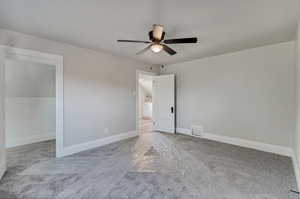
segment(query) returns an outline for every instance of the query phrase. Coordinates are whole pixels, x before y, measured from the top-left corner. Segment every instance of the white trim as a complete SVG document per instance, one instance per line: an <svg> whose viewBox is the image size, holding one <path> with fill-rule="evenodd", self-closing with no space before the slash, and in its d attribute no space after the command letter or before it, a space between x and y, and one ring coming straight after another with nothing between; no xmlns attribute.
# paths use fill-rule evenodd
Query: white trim
<svg viewBox="0 0 300 199"><path fill-rule="evenodd" d="M292 148L276 145L270 144L254 141L238 138L207 133L203 133L201 137L199 138L202 138L215 141L234 145L242 147L249 148L261 151L277 154L285 156L291 157L293 165L295 176L296 177L298 192L300 189L300 166L299 168L300 163L296 157L294 150L292 150ZM176 128L176 132L180 134L196 137L199 137L197 136L192 135L192 130L190 129L180 128Z"/></svg>
<svg viewBox="0 0 300 199"><path fill-rule="evenodd" d="M55 65L56 71L56 157L60 157L62 156L63 148L63 129L63 92L63 57L59 55L44 53L43 53L36 51L24 49L17 48L1 45L0 44L0 48L3 49L4 55L7 58L19 59L29 61L41 63L46 64Z"/></svg>
<svg viewBox="0 0 300 199"><path fill-rule="evenodd" d="M5 140L5 116L4 111L5 113L5 108L4 103L5 105L4 98L5 91L4 80L5 69L4 64L4 52L2 48L0 46L0 91L2 91L2 93L0 93L0 181L3 176L6 170L7 165L6 164L6 159Z"/></svg>
<svg viewBox="0 0 300 199"><path fill-rule="evenodd" d="M0 179L1 179L6 171L6 163L5 165L4 163L0 165Z"/></svg>
<svg viewBox="0 0 300 199"><path fill-rule="evenodd" d="M139 128L140 130L139 123L139 76L142 75L157 76L158 74L159 73L145 71L143 70L137 69L136 72L136 89L135 93L136 97L136 127L138 134L139 132Z"/></svg>
<svg viewBox="0 0 300 199"><path fill-rule="evenodd" d="M180 128L176 128L176 133L182 134L186 135L193 136L192 134L192 130L188 129Z"/></svg>
<svg viewBox="0 0 300 199"><path fill-rule="evenodd" d="M273 153L286 156L292 157L293 153L293 151L291 148L282 146L265 143L249 140L233 137L226 136L209 133L203 133L201 137L202 138L212 140L219 142L230 144L247 148ZM199 136L194 136L190 134L192 133L190 129L178 128L177 127L177 132L182 134L189 135L194 137L198 137Z"/></svg>
<svg viewBox="0 0 300 199"><path fill-rule="evenodd" d="M45 134L40 134L34 135L29 137L16 139L10 142L6 142L6 148L11 148L13 147L25 145L38 142L46 141L55 139L55 137L54 133L49 133Z"/></svg>
<svg viewBox="0 0 300 199"><path fill-rule="evenodd" d="M138 133L135 131L131 131L129 132L123 133L116 135L99 139L92 141L67 147L64 148L63 153L62 155L65 156L77 153L83 151L98 147L106 145L112 143L116 142L130 138L138 136Z"/></svg>
<svg viewBox="0 0 300 199"><path fill-rule="evenodd" d="M248 148L255 149L261 151L270 152L268 153L273 153L285 156L292 157L293 151L291 148L282 146L265 143L238 138L234 137L225 136L208 133L203 133L202 139L203 138L216 141L225 143L239 146Z"/></svg>
<svg viewBox="0 0 300 199"><path fill-rule="evenodd" d="M176 129L176 133L177 133L190 136L195 137L202 138L203 133L200 135L194 135L191 129L177 128Z"/></svg>
<svg viewBox="0 0 300 199"><path fill-rule="evenodd" d="M294 151L291 158L292 158L293 165L295 177L296 177L298 192L300 189L300 169L299 164L300 166L298 159L297 160L296 155L295 151Z"/></svg>
<svg viewBox="0 0 300 199"><path fill-rule="evenodd" d="M61 157L63 152L64 146L64 97L64 83L63 64L63 58L62 56L58 56L56 62L56 111L56 157Z"/></svg>

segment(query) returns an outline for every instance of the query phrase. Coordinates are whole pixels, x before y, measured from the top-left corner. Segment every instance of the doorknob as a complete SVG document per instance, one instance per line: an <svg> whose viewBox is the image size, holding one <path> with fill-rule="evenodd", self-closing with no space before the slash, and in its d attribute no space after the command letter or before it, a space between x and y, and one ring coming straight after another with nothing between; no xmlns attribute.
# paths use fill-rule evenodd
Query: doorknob
<svg viewBox="0 0 300 199"><path fill-rule="evenodd" d="M174 113L174 107L172 105L171 109L171 113Z"/></svg>

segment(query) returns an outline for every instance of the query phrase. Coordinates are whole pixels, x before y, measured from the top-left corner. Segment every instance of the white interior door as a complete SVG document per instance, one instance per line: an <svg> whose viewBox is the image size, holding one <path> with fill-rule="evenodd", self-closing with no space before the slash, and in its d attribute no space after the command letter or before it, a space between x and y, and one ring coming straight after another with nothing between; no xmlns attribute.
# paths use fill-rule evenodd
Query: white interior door
<svg viewBox="0 0 300 199"><path fill-rule="evenodd" d="M5 137L4 118L4 94L5 96L4 89L4 69L5 59L3 50L0 45L0 179L1 179L6 170L6 156L5 141Z"/></svg>
<svg viewBox="0 0 300 199"><path fill-rule="evenodd" d="M167 132L171 133L175 133L175 77L176 76L173 74L168 75L154 76L153 89L153 114L154 126L154 130L159 131Z"/></svg>

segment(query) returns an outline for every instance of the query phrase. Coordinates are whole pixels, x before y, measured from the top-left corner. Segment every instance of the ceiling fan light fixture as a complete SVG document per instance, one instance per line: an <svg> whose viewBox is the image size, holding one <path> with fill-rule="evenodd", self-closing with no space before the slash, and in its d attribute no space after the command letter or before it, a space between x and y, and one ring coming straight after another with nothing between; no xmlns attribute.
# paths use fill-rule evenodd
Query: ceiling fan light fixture
<svg viewBox="0 0 300 199"><path fill-rule="evenodd" d="M152 46L150 47L152 51L156 53L160 52L163 48L164 47L160 44L152 44L154 45L150 45Z"/></svg>

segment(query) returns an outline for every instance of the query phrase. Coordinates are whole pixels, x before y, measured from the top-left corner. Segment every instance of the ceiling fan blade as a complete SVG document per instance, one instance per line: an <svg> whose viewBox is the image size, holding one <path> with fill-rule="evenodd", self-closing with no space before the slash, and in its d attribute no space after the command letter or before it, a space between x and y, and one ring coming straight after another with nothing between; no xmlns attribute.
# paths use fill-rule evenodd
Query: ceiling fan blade
<svg viewBox="0 0 300 199"><path fill-rule="evenodd" d="M170 55L174 55L178 52L175 51L171 48L166 45L163 45L163 49Z"/></svg>
<svg viewBox="0 0 300 199"><path fill-rule="evenodd" d="M197 43L197 38L195 37L191 37L193 38L184 38L170 39L164 40L164 43L167 44L176 44L191 43Z"/></svg>
<svg viewBox="0 0 300 199"><path fill-rule="evenodd" d="M138 43L152 43L150 41L146 41L134 40L116 40L119 42L125 42Z"/></svg>
<svg viewBox="0 0 300 199"><path fill-rule="evenodd" d="M150 45L140 51L135 54L138 55L139 55L145 52L150 49L152 45Z"/></svg>

